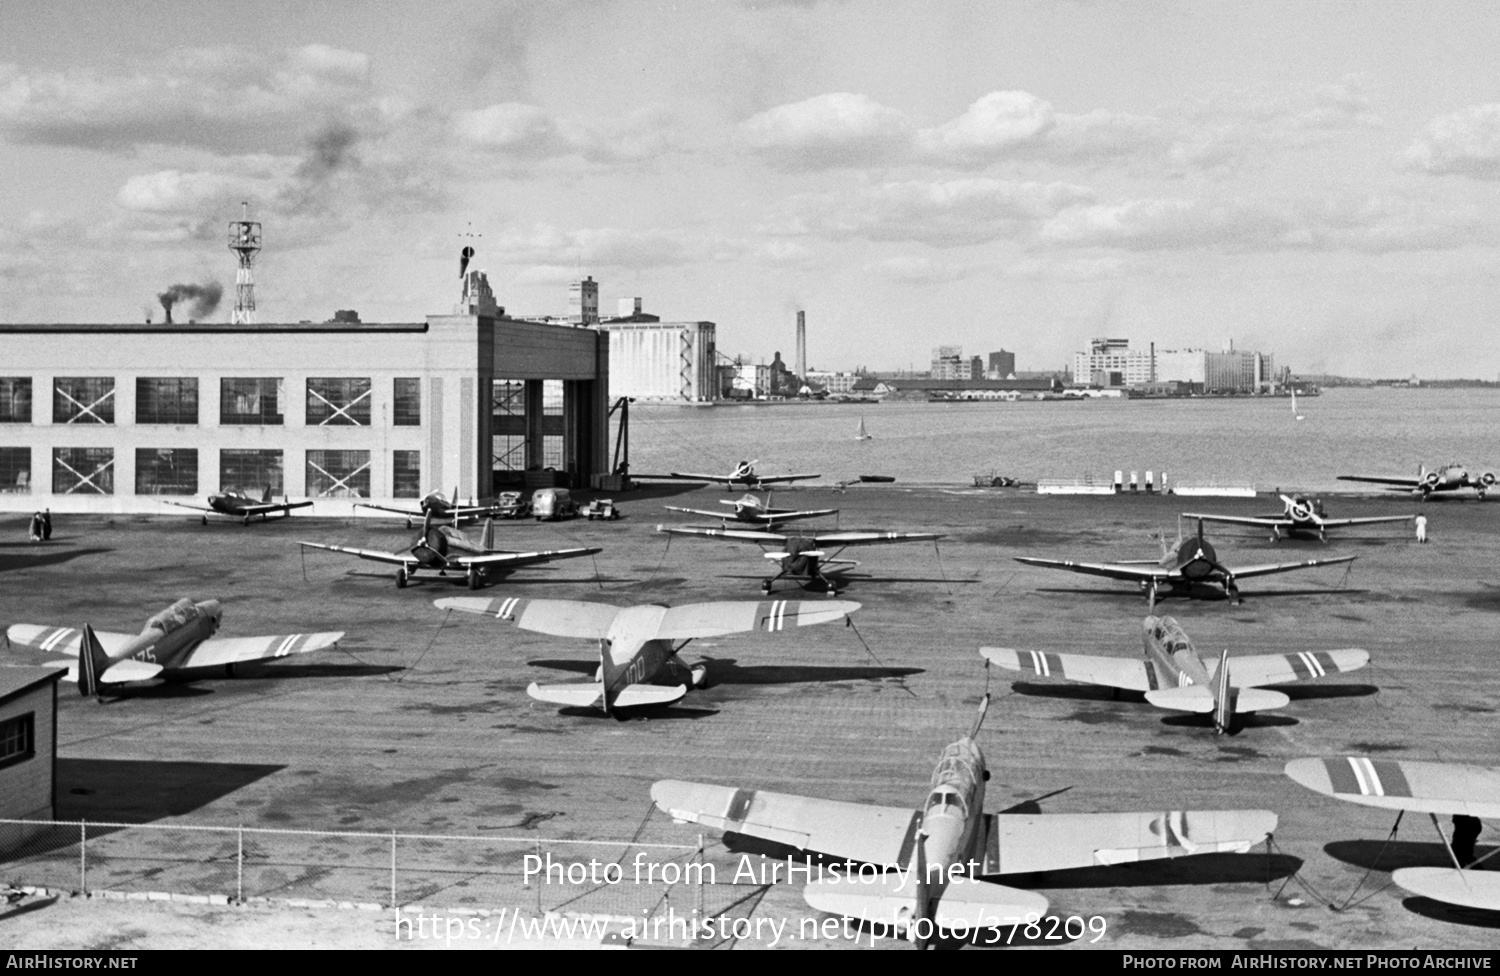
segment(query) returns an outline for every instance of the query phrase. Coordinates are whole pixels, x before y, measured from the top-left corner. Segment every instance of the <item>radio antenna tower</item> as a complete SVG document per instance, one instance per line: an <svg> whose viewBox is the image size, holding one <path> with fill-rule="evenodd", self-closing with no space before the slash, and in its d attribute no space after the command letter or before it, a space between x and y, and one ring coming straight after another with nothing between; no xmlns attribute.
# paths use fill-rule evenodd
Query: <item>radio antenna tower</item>
<svg viewBox="0 0 1500 976"><path fill-rule="evenodd" d="M253 324L255 320L255 306L253 264L255 256L261 248L261 223L248 220L248 201L242 203L242 219L229 222L229 248L238 255L238 268L236 280L236 298L231 320L231 324Z"/></svg>

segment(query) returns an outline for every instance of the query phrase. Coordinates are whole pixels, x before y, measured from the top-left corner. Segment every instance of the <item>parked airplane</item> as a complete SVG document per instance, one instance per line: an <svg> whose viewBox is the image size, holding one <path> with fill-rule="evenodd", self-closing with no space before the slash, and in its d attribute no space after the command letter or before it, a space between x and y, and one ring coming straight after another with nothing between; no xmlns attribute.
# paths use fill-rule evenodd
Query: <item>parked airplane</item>
<svg viewBox="0 0 1500 976"><path fill-rule="evenodd" d="M262 498L257 499L245 492L232 490L207 496L208 507L169 500L165 503L202 512L202 524L208 525L208 514L218 514L242 519L243 524L248 525L252 517L260 517L264 522L269 514L278 513L286 517L292 510L312 506L312 501L291 503L285 497L282 503L273 503L271 490L268 485Z"/></svg>
<svg viewBox="0 0 1500 976"><path fill-rule="evenodd" d="M1498 847L1479 859L1467 860L1478 832L1478 818L1500 818L1500 769L1445 763L1346 756L1334 758L1307 758L1290 761L1285 768L1286 775L1302 786L1343 801L1390 810L1428 813L1455 867L1451 868L1412 867L1399 869L1392 873L1393 882L1415 895L1482 910L1500 911L1500 872L1474 869L1500 851ZM1463 858L1454 852L1458 839L1445 838L1437 819L1440 814L1469 819L1474 831L1468 836Z"/></svg>
<svg viewBox="0 0 1500 976"><path fill-rule="evenodd" d="M1214 549L1203 537L1203 525L1200 520L1197 536L1181 538L1157 561L1128 561L1117 563L1094 563L1013 556L1018 562L1084 574L1135 581L1148 593L1148 607L1154 607L1161 586L1166 585L1172 593L1184 592L1193 599L1205 595L1222 595L1238 602L1242 600L1236 582L1242 579L1327 565L1351 562L1356 556L1344 556L1327 559L1256 565L1233 569L1220 563Z"/></svg>
<svg viewBox="0 0 1500 976"><path fill-rule="evenodd" d="M565 705L598 707L606 714L622 708L670 703L686 695L687 684L655 684L652 679L686 677L693 687L701 687L707 679L705 664L688 667L677 655L690 640L760 630L768 632L841 620L861 607L853 602L814 603L802 601L719 602L673 607L646 605L622 608L606 604L579 601L470 598L448 598L435 601L437 607L513 620L520 628L556 636L598 640L600 665L593 682L529 686L527 692L533 699Z"/></svg>
<svg viewBox="0 0 1500 976"><path fill-rule="evenodd" d="M1171 617L1147 616L1142 623L1144 659L1119 658L990 647L982 647L979 654L1001 668L1145 693L1146 700L1157 707L1213 715L1216 733L1228 731L1235 715L1284 707L1290 700L1285 694L1261 686L1355 670L1369 662L1368 652L1357 649L1238 656L1230 659L1227 648L1216 662L1204 661L1178 623Z"/></svg>
<svg viewBox="0 0 1500 976"><path fill-rule="evenodd" d="M406 528L414 528L414 519L424 520L428 518L452 520L455 524L467 520L476 520L500 515L495 502L480 504L472 502L467 506L459 505L457 485L451 499L439 490L433 490L421 498L416 509L393 507L370 503L356 503L354 507L362 507L406 516Z"/></svg>
<svg viewBox="0 0 1500 976"><path fill-rule="evenodd" d="M1325 543L1327 529L1356 525L1403 522L1410 522L1416 516L1388 516L1333 519L1326 517L1322 499L1303 495L1292 496L1280 494L1285 510L1281 513L1258 516L1240 516L1192 513L1184 513L1181 517L1207 522L1268 527L1272 530L1270 537L1273 542L1283 538L1283 533L1289 536L1299 534L1315 535Z"/></svg>
<svg viewBox="0 0 1500 976"><path fill-rule="evenodd" d="M758 459L754 461L740 461L728 475L721 475L673 472L667 475L632 475L632 480L691 480L722 484L729 489L740 486L748 490L758 490L770 485L819 478L820 474L799 474L768 476L757 475L753 466L758 463Z"/></svg>
<svg viewBox="0 0 1500 976"><path fill-rule="evenodd" d="M47 625L14 624L5 632L8 642L58 655L74 655L49 662L67 665L69 681L77 681L81 695L101 695L106 687L164 677L204 677L220 667L224 675L233 675L238 664L333 648L345 632L332 632L262 637L214 638L223 617L219 600L196 602L183 598L150 618L139 634L97 632L87 623L80 629Z"/></svg>
<svg viewBox="0 0 1500 976"><path fill-rule="evenodd" d="M1390 486L1388 490L1415 493L1424 501L1432 492L1452 491L1466 488L1474 488L1482 500L1496 481L1496 474L1491 471L1471 473L1461 465L1453 463L1429 472L1424 465L1419 466L1417 478L1394 478L1359 476L1339 476L1336 480L1380 484Z"/></svg>
<svg viewBox="0 0 1500 976"><path fill-rule="evenodd" d="M848 860L828 866L803 889L807 904L821 911L888 925L923 945L945 930L1003 927L1036 920L1048 909L1044 896L980 880L984 876L1093 867L1196 854L1249 851L1276 827L1277 815L1265 810L1191 811L1085 814L985 814L983 808L988 771L977 738L990 699L986 694L972 731L943 750L924 804L915 809L816 798L673 780L656 781L650 793L657 807L674 818ZM854 862L875 866L885 873L862 872Z"/></svg>
<svg viewBox="0 0 1500 976"><path fill-rule="evenodd" d="M861 531L835 531L803 534L762 530L657 525L657 531L675 535L692 535L758 543L764 548L773 544L777 549L764 551L764 557L778 562L780 570L775 576L763 581L761 587L763 593L769 594L775 582L783 578L802 580L804 588L820 590L831 596L837 593L836 584L822 573L822 567L833 565L857 565L857 561L835 558L846 547L853 546L936 540L943 538L940 534L907 532ZM828 554L827 549L834 549L833 555Z"/></svg>
<svg viewBox="0 0 1500 976"><path fill-rule="evenodd" d="M422 532L408 551L388 552L302 541L298 545L354 555L364 559L397 565L396 585L403 588L419 569L436 571L441 576L451 571L463 574L470 589L478 589L491 571L505 572L521 566L594 554L602 551L598 546L526 552L493 549L494 519L486 520L482 539L476 543L455 527L433 525L434 514L430 513L425 518Z"/></svg>
<svg viewBox="0 0 1500 976"><path fill-rule="evenodd" d="M733 507L733 513L728 513L669 506L664 506L667 510L719 519L726 524L730 521L755 524L773 528L780 523L838 514L838 509L812 510L796 510L771 508L769 496L764 502L753 494L746 494L737 501L721 500L719 504Z"/></svg>

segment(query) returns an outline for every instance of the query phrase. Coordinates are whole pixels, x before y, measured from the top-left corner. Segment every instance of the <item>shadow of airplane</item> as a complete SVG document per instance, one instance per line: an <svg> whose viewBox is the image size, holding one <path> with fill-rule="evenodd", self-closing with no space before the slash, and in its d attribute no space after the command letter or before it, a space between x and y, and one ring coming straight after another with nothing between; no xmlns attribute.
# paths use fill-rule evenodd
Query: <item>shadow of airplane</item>
<svg viewBox="0 0 1500 976"><path fill-rule="evenodd" d="M1097 685L1077 684L1046 684L1022 681L1018 681L1011 684L1013 691L1021 695L1079 701L1114 701L1138 704L1146 704L1145 693Z"/></svg>
<svg viewBox="0 0 1500 976"><path fill-rule="evenodd" d="M1500 911L1479 909L1448 904L1424 897L1415 896L1404 899L1402 905L1411 912L1430 919L1453 924L1479 928L1500 929Z"/></svg>
<svg viewBox="0 0 1500 976"><path fill-rule="evenodd" d="M57 819L131 823L146 823L169 817L183 816L285 768L285 765L212 762L57 758L56 766ZM65 841L76 842L76 832Z"/></svg>
<svg viewBox="0 0 1500 976"><path fill-rule="evenodd" d="M1360 868L1391 872L1401 868L1416 867L1437 867L1450 868L1454 865L1445 847L1437 842L1367 840L1332 841L1324 846L1325 853L1337 860ZM1493 848L1478 844L1475 855L1481 857Z"/></svg>
<svg viewBox="0 0 1500 976"><path fill-rule="evenodd" d="M1239 595L1242 601L1252 603L1259 599L1301 596L1336 595L1366 595L1371 591L1363 589L1343 588L1335 589L1265 590L1240 591ZM1035 590L1040 593L1102 597L1127 597L1137 602L1142 600L1144 590L1134 592L1124 589L1040 587ZM1168 600L1196 600L1206 602L1229 602L1226 594L1218 588L1206 586L1188 593L1164 588L1158 591L1156 602L1160 604Z"/></svg>
<svg viewBox="0 0 1500 976"><path fill-rule="evenodd" d="M1377 686L1361 684L1330 684L1326 685L1308 684L1264 685L1267 690L1275 690L1287 695L1292 701L1365 697L1377 694L1379 690ZM1231 670L1233 660L1231 655Z"/></svg>
<svg viewBox="0 0 1500 976"><path fill-rule="evenodd" d="M43 547L29 550L24 554L0 554L0 572L62 564L82 557L112 552L113 548L89 548L85 549L55 548Z"/></svg>
<svg viewBox="0 0 1500 976"><path fill-rule="evenodd" d="M620 722L640 720L695 720L718 715L718 710L687 707L676 704L652 705L631 708L617 708L608 715ZM606 717L605 713L594 707L565 706L557 709L557 714L571 717L601 719Z"/></svg>

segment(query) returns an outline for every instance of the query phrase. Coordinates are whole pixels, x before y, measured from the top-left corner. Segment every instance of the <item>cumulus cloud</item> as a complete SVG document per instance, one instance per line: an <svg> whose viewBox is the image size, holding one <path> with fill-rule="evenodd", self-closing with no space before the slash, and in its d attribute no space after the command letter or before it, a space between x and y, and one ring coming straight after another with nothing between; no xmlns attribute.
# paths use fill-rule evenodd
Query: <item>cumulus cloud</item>
<svg viewBox="0 0 1500 976"><path fill-rule="evenodd" d="M1371 253L1454 248L1474 240L1478 230L1471 218L1458 214L1441 212L1418 201L1390 198L1339 197L1326 200L1259 201L1155 198L1091 204L1066 209L1044 223L1037 234L1040 244L1061 247L1104 247L1131 250L1210 249L1233 251L1309 250L1314 251L1351 250Z"/></svg>
<svg viewBox="0 0 1500 976"><path fill-rule="evenodd" d="M454 130L462 142L474 149L500 158L532 162L576 155L596 162L614 162L651 158L671 149L670 130L673 114L662 105L648 105L617 119L595 125L557 117L537 105L508 102L456 114L453 119Z"/></svg>
<svg viewBox="0 0 1500 976"><path fill-rule="evenodd" d="M368 129L378 127L386 116L370 85L367 56L322 45L310 45L271 57L234 47L192 49L156 60L107 68L75 68L60 72L26 74L11 64L0 68L0 134L16 142L106 150L154 145L203 148L221 152L284 151L300 143L310 131L337 117Z"/></svg>
<svg viewBox="0 0 1500 976"><path fill-rule="evenodd" d="M796 170L870 165L900 158L911 146L912 128L904 115L861 94L840 92L821 95L796 103L779 106L753 116L739 126L738 134L743 144L777 167Z"/></svg>
<svg viewBox="0 0 1500 976"><path fill-rule="evenodd" d="M1425 132L1402 154L1401 161L1405 166L1436 175L1460 175L1483 180L1500 179L1500 104L1489 103L1467 107L1457 112L1435 118L1428 125Z"/></svg>
<svg viewBox="0 0 1500 976"><path fill-rule="evenodd" d="M1094 199L1091 189L1066 183L1019 182L993 179L964 179L960 180L888 182L851 193L829 194L800 200L809 228L831 238L920 241L937 246L952 246L1026 237L1038 223L1071 206Z"/></svg>
<svg viewBox="0 0 1500 976"><path fill-rule="evenodd" d="M975 101L963 115L939 127L922 130L918 136L918 144L922 150L935 156L964 160L989 159L1039 141L1056 125L1056 114L1050 104L1027 92L1013 91L994 91Z"/></svg>

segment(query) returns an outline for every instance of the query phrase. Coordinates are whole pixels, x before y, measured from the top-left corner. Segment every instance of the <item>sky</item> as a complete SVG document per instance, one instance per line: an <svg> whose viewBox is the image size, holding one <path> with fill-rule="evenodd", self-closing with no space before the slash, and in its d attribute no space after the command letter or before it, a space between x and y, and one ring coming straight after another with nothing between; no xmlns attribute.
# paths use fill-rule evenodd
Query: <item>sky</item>
<svg viewBox="0 0 1500 976"><path fill-rule="evenodd" d="M1500 343L1486 341L1500 315L1500 5L1480 1L1015 0L990 2L555 0L531 2L50 2L6 5L0 48L0 322L139 322L169 285L221 283L232 297L235 266L226 235L244 200L265 234L255 270L260 321L324 320L352 308L366 321L418 321L458 301L458 250L473 245L501 304L514 315L565 314L569 281L592 275L606 315L631 296L665 320L716 321L720 352L758 362L792 354L797 309L807 311L809 364L819 369L925 369L936 345L962 345L966 356L1011 349L1021 370L1061 369L1095 336L1166 348L1259 349L1300 374L1500 378ZM228 320L230 297L208 319Z"/></svg>

